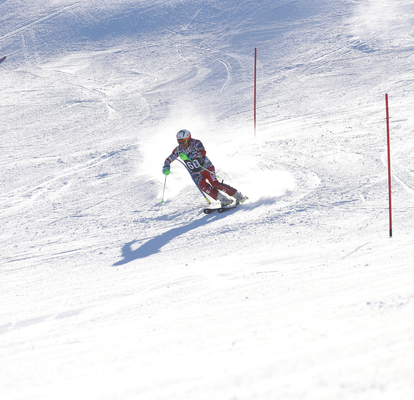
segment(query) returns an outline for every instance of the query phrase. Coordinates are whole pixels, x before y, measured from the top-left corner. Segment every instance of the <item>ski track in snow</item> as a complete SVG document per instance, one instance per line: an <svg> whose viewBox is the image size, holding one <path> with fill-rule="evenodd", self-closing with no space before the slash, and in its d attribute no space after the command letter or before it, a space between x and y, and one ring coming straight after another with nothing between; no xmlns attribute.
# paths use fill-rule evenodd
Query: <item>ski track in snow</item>
<svg viewBox="0 0 414 400"><path fill-rule="evenodd" d="M374 2L285 0L188 2L156 0L108 2L61 0L39 4L0 1L2 64L0 191L1 240L0 265L2 301L0 316L0 391L2 400L35 399L301 399L405 399L412 398L414 289L412 266L414 170L412 163L412 68L414 7L401 0L389 4ZM249 197L248 203L222 214L205 215L202 210L207 204L182 166L175 162L167 179L160 173L164 160L176 146L175 133L184 127L203 142L220 178ZM392 161L393 239L389 238L385 93L389 93ZM258 130L253 138L253 48L258 47Z"/></svg>
<svg viewBox="0 0 414 400"><path fill-rule="evenodd" d="M69 6L61 7L54 11L47 11L47 15L43 17L36 18L28 23L27 19L22 21L22 25L18 28L7 33L1 36L0 35L0 40L4 40L10 37L26 31L35 27L38 25L63 14L64 13L69 11L77 7L80 2L76 2L76 3Z"/></svg>

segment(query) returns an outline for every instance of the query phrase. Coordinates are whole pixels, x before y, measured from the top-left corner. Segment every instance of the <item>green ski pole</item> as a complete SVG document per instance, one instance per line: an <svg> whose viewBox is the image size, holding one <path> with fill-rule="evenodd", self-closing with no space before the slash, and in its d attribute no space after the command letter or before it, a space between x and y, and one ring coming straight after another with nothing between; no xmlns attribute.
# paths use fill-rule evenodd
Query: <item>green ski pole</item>
<svg viewBox="0 0 414 400"><path fill-rule="evenodd" d="M162 200L161 205L165 204L164 203L164 196L165 192L166 184L167 175L165 175L164 187L163 192Z"/></svg>

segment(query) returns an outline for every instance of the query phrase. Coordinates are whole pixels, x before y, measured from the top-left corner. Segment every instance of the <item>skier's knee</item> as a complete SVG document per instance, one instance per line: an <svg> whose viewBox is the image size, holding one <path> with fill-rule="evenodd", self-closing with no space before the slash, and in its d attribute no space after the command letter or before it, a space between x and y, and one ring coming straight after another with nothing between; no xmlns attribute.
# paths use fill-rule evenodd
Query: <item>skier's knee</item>
<svg viewBox="0 0 414 400"><path fill-rule="evenodd" d="M206 183L200 183L199 186L202 191L207 194L213 197L214 198L217 191L212 187Z"/></svg>

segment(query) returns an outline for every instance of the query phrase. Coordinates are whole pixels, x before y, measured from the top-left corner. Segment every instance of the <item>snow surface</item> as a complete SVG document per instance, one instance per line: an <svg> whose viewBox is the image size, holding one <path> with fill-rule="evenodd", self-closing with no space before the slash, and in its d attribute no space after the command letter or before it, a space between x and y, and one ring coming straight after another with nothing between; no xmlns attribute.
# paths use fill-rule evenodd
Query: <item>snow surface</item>
<svg viewBox="0 0 414 400"><path fill-rule="evenodd" d="M8 56L0 66L1 85L0 202L1 229L0 394L1 400L34 399L216 399L220 400L275 399L414 399L414 279L413 264L414 138L414 1L404 0L171 0L46 0L42 1L0 0L0 56ZM206 203L182 166L174 162L166 187L166 203L161 206L164 178L160 168L176 144L175 133L184 127L203 142L221 178L250 197L248 204L224 214L203 215L202 208ZM393 238L389 237L385 93L390 103L393 205ZM258 83L257 136L253 132L253 71L255 46L258 50Z"/></svg>

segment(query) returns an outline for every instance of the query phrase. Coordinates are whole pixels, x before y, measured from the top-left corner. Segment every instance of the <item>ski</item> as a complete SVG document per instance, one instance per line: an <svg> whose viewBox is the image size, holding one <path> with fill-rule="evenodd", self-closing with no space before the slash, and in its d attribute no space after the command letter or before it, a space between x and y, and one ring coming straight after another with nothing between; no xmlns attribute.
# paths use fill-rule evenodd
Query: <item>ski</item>
<svg viewBox="0 0 414 400"><path fill-rule="evenodd" d="M0 59L0 63L6 59L8 57L6 56L5 56Z"/></svg>
<svg viewBox="0 0 414 400"><path fill-rule="evenodd" d="M249 197L245 196L238 201L236 203L230 204L227 206L222 206L224 207L218 206L211 206L204 208L203 212L206 214L210 214L216 211L217 211L220 213L233 209L242 204L247 200L249 199L247 198Z"/></svg>
<svg viewBox="0 0 414 400"><path fill-rule="evenodd" d="M236 208L238 206L235 204L233 205L232 205L221 207L208 207L204 208L203 212L206 214L210 214L216 211L220 213Z"/></svg>

